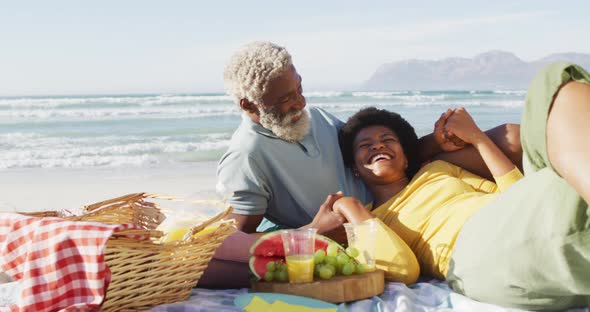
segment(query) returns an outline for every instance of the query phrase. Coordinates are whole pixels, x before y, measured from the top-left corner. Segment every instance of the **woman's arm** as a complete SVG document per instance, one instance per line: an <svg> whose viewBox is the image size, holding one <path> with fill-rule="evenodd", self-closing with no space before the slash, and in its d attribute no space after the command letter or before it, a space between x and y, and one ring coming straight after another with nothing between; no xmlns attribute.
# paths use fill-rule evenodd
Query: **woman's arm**
<svg viewBox="0 0 590 312"><path fill-rule="evenodd" d="M385 271L385 277L388 281L401 282L409 285L415 283L420 273L420 267L415 255L406 243L390 228L370 213L362 204L358 199L351 197L343 197L335 202L333 206L335 212L344 215L349 222L354 223L359 223L373 218L377 228L374 239L377 244L375 258L377 268Z"/></svg>
<svg viewBox="0 0 590 312"><path fill-rule="evenodd" d="M454 112L447 120L445 128L448 132L455 135L467 143L472 145L478 152L494 177L501 177L513 170L516 166L484 132L479 129L468 112L463 108L457 108Z"/></svg>

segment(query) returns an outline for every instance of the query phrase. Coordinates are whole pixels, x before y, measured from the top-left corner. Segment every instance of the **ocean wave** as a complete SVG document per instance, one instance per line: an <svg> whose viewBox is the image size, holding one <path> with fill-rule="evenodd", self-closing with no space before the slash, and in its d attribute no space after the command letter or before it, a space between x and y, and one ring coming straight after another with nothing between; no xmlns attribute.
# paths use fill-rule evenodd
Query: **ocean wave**
<svg viewBox="0 0 590 312"><path fill-rule="evenodd" d="M9 133L0 133L0 146L7 146L22 142L32 142L32 141L37 139L43 137L41 134L37 133L14 132L13 132Z"/></svg>
<svg viewBox="0 0 590 312"><path fill-rule="evenodd" d="M346 95L346 93L345 92L337 91L313 91L309 92L304 92L303 96L304 95L307 98L317 98L334 97L338 97Z"/></svg>
<svg viewBox="0 0 590 312"><path fill-rule="evenodd" d="M36 98L0 98L0 108L11 108L15 109L22 108L54 108L78 106L81 107L112 106L152 106L169 105L193 103L196 104L219 103L219 102L232 103L232 98L226 95L155 95L153 96L113 96L91 97L58 97Z"/></svg>
<svg viewBox="0 0 590 312"><path fill-rule="evenodd" d="M170 107L152 107L105 109L107 108L93 109L39 109L17 110L0 110L0 119L12 120L19 119L71 119L94 120L135 117L148 118L152 117L161 118L184 118L207 117L231 115L238 115L241 113L239 108L233 105L226 105L222 106L204 106L190 107L186 106Z"/></svg>
<svg viewBox="0 0 590 312"><path fill-rule="evenodd" d="M240 109L233 105L212 105L195 107L181 106L104 109L40 109L18 110L0 110L0 122L13 123L44 121L60 122L65 121L90 121L143 120L149 120L160 119L164 120L199 119L205 120L210 118L229 117L238 118L242 113ZM333 101L317 99L308 101L308 105L321 107L328 110L345 108L350 109L358 109L362 107L379 105L396 106L481 106L520 107L524 104L524 100L514 99L483 98L475 96L467 98L455 98L444 95L401 95L399 96L390 96L376 97L371 100L354 101L354 99L338 101Z"/></svg>
<svg viewBox="0 0 590 312"><path fill-rule="evenodd" d="M352 95L354 97L360 97L381 100L413 101L438 101L446 99L450 95L445 93L427 94L423 94L418 91L402 91L398 92L353 92Z"/></svg>
<svg viewBox="0 0 590 312"><path fill-rule="evenodd" d="M527 92L526 90L493 90L492 92L496 94L509 95L525 96Z"/></svg>
<svg viewBox="0 0 590 312"><path fill-rule="evenodd" d="M482 98L474 96L468 97L454 97L444 94L438 95L411 95L385 96L375 97L373 102L366 100L359 102L352 101L346 102L332 102L316 101L309 104L325 108L329 110L333 108L358 108L366 106L373 106L377 105L390 106L455 106L459 105L468 106L487 106L510 107L521 107L524 103L524 98L521 100L497 98L492 97L486 98Z"/></svg>
<svg viewBox="0 0 590 312"><path fill-rule="evenodd" d="M388 101L382 101L358 103L351 102L347 103L319 102L314 103L310 105L321 107L331 112L337 111L341 109L351 110L357 110L363 107L370 106L395 107L408 107L431 106L453 107L460 106L476 106L519 107L523 106L525 100L488 100L460 99L429 99L426 101L422 101L417 98L411 98L413 99L396 102Z"/></svg>
<svg viewBox="0 0 590 312"><path fill-rule="evenodd" d="M0 159L0 169L25 168L76 168L99 167L113 167L132 166L141 167L145 166L156 165L159 163L159 159L153 155L145 154L144 155L126 156L102 156L90 155L73 158L45 158L41 159L37 158L3 159Z"/></svg>
<svg viewBox="0 0 590 312"><path fill-rule="evenodd" d="M0 134L0 140L7 148L22 149L27 149L36 147L47 148L53 147L66 149L78 146L88 148L96 148L102 150L113 149L117 145L125 146L129 145L128 151L132 150L134 144L148 144L142 146L152 146L141 151L146 151L151 149L155 146L164 146L178 142L199 150L202 149L198 144L208 144L212 142L224 144L228 144L231 137L231 133L224 132L218 133L192 134L181 136L148 136L126 135L110 135L98 136L92 135L79 137L61 136L48 136L41 133L29 133L15 132L13 133Z"/></svg>
<svg viewBox="0 0 590 312"><path fill-rule="evenodd" d="M380 91L369 92L363 91L355 91L357 92L352 92L352 96L355 97L379 97L395 95L400 95L409 94L412 92L408 91L390 91L386 92Z"/></svg>
<svg viewBox="0 0 590 312"><path fill-rule="evenodd" d="M142 166L156 164L162 159L175 159L175 155L225 149L229 146L231 134L227 133L215 133L213 134L194 136L192 141L181 141L177 138L165 137L148 138L144 137L123 137L111 136L92 138L43 137L38 135L22 135L16 134L0 136L9 139L0 156L0 169L27 167L53 168L60 167L76 168L81 167L114 167L126 165ZM18 137L27 137L32 139L18 141Z"/></svg>

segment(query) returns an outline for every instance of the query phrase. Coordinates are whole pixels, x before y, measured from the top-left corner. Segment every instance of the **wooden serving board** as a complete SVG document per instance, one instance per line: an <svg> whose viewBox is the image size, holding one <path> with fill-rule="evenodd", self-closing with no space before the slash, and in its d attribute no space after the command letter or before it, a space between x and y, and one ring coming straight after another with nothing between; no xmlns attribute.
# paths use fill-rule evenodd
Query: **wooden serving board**
<svg viewBox="0 0 590 312"><path fill-rule="evenodd" d="M327 280L318 279L310 283L284 283L259 281L252 284L252 291L259 292L283 293L308 297L322 300L333 303L337 303L358 300L381 294L384 290L384 274L382 270L357 275L345 276L337 276Z"/></svg>

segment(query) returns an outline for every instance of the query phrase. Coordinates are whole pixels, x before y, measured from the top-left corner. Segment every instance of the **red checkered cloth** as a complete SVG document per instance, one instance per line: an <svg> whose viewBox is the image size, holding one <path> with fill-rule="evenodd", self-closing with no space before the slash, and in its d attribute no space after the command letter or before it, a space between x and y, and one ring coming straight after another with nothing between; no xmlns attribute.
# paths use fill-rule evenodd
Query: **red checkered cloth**
<svg viewBox="0 0 590 312"><path fill-rule="evenodd" d="M131 224L110 225L94 222L86 222L70 221L58 218L43 218L31 217L13 213L0 213L0 269L6 272L13 280L18 281L22 291L17 305L0 307L0 311L99 311L111 277L110 271L104 262L104 254L107 241L113 232L137 227Z"/></svg>

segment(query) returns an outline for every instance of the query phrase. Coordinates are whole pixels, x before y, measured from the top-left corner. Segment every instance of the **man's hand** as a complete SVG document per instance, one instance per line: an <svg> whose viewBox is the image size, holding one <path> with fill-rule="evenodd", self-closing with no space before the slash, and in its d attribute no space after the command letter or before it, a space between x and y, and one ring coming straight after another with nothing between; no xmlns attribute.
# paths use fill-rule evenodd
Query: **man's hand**
<svg viewBox="0 0 590 312"><path fill-rule="evenodd" d="M339 193L331 194L329 195L326 200L320 207L318 212L311 223L307 227L317 228L317 233L320 234L331 231L341 226L346 221L344 216L333 211L332 207L335 201L343 197L342 193L338 192Z"/></svg>
<svg viewBox="0 0 590 312"><path fill-rule="evenodd" d="M442 114L437 122L436 120L433 134L436 142L440 147L443 151L450 152L454 151L459 150L465 147L466 143L455 135L452 131L446 129L446 125L449 118L453 115L454 111L449 109Z"/></svg>
<svg viewBox="0 0 590 312"><path fill-rule="evenodd" d="M470 144L474 144L485 135L482 131L476 124L471 116L465 109L466 108L461 107L456 109L451 116L448 117L446 121L445 128L447 131L451 132L461 139L462 141Z"/></svg>

